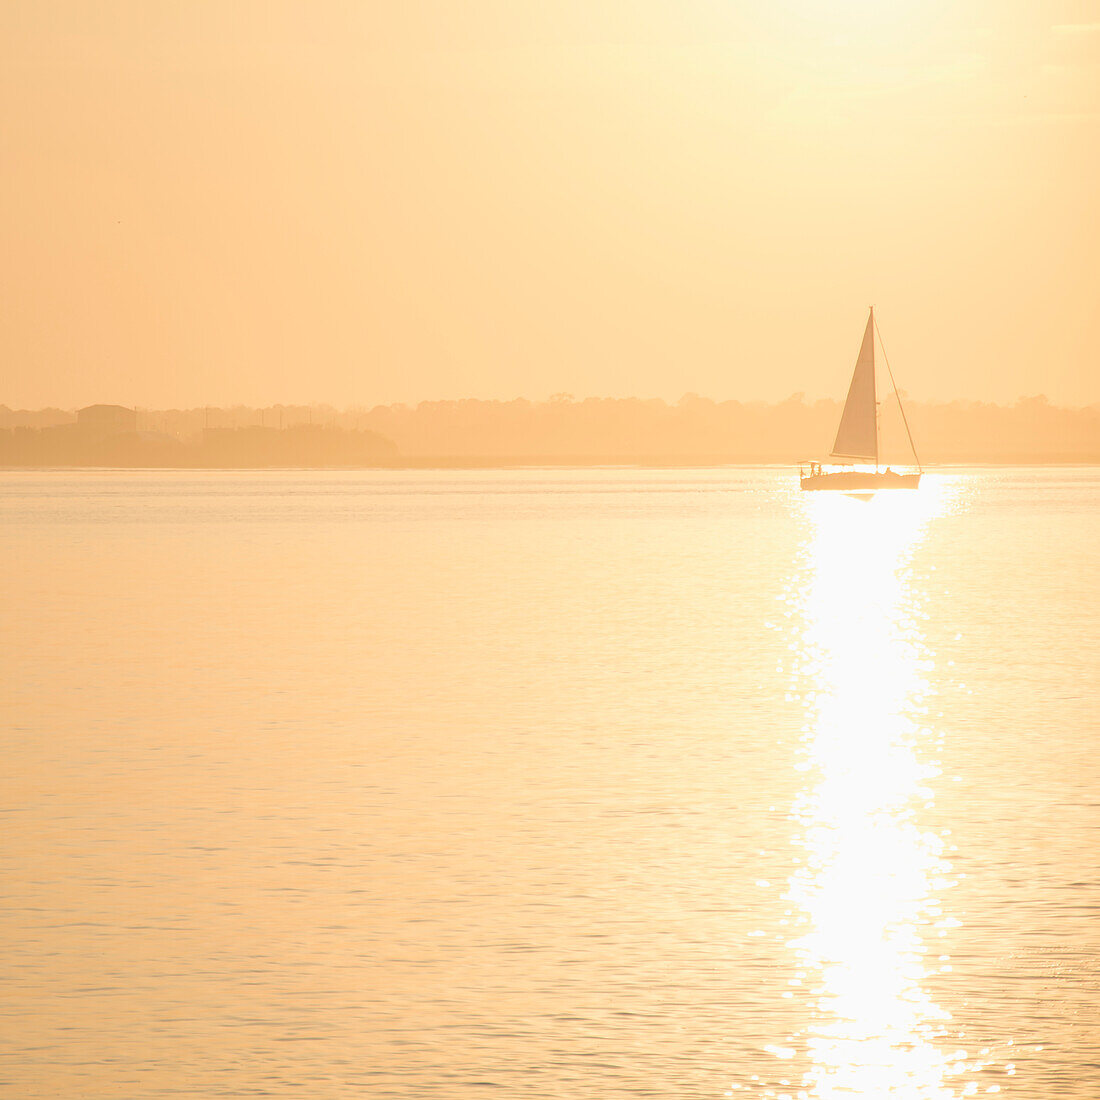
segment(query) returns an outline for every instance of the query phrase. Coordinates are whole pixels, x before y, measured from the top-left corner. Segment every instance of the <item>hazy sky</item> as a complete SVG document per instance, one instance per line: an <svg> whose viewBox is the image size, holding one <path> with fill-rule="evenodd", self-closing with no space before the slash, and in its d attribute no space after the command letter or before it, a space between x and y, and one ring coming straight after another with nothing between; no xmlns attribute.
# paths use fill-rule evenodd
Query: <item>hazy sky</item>
<svg viewBox="0 0 1100 1100"><path fill-rule="evenodd" d="M0 401L14 407L111 401L150 406L305 401L357 404L468 396L620 395L779 399L793 392L842 397L872 301L899 381L916 398L1009 400L1037 392L1064 403L1100 402L1100 0L634 0L310 2L0 0L0 353Z"/></svg>

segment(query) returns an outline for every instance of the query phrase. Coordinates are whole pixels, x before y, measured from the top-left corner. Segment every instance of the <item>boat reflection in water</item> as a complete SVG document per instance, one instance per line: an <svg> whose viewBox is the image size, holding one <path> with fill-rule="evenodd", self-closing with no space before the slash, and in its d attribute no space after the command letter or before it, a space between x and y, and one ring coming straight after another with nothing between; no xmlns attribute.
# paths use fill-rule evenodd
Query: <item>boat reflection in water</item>
<svg viewBox="0 0 1100 1100"><path fill-rule="evenodd" d="M810 1016L802 1033L791 1039L810 1059L802 1097L940 1098L969 1090L948 1080L964 1069L957 1038L946 1038L947 1017L925 990L930 968L943 968L938 935L949 922L937 902L949 879L943 838L920 824L921 810L933 800L930 734L920 724L926 657L915 625L919 612L906 578L907 562L929 520L944 507L945 491L931 482L921 494L881 494L868 505L829 493L804 497L811 525L808 587L799 596L803 621L801 676L808 717L799 765L807 780L792 809L802 860L789 888L800 913L799 937L793 941Z"/></svg>

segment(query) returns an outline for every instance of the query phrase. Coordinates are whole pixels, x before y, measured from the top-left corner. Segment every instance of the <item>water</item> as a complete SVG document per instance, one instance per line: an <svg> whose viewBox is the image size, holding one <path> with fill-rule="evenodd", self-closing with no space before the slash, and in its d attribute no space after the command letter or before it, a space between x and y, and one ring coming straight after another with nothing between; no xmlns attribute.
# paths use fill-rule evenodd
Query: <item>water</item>
<svg viewBox="0 0 1100 1100"><path fill-rule="evenodd" d="M1096 743L1100 470L944 470L918 491L862 501L793 491L790 470L718 469L429 472L4 472L5 748L0 865L4 997L0 1003L0 1093L16 1097L792 1097L943 1098L996 1093L1027 1100L1100 1096L1100 757Z"/></svg>

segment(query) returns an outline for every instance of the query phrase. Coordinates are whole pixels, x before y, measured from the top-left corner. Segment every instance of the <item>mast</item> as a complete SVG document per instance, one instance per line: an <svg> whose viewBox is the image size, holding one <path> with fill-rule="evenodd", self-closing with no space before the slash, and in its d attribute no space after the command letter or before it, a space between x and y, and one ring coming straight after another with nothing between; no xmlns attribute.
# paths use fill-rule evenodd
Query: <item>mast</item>
<svg viewBox="0 0 1100 1100"><path fill-rule="evenodd" d="M872 391L874 399L875 421L874 459L876 473L878 472L880 447L880 427L879 404L877 398L877 392L875 388L874 341L874 333L877 329L877 324L874 319L873 305L870 305L869 310L868 328L872 334L870 354L871 360Z"/></svg>

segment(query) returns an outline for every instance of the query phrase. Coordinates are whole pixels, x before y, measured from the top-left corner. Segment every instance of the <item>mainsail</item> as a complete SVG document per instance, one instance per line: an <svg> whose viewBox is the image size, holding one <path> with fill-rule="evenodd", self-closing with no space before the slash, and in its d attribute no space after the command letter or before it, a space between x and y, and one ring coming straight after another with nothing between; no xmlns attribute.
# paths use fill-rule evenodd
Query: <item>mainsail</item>
<svg viewBox="0 0 1100 1100"><path fill-rule="evenodd" d="M872 309L867 324L832 451L832 456L878 462L878 444L874 354L874 322Z"/></svg>

